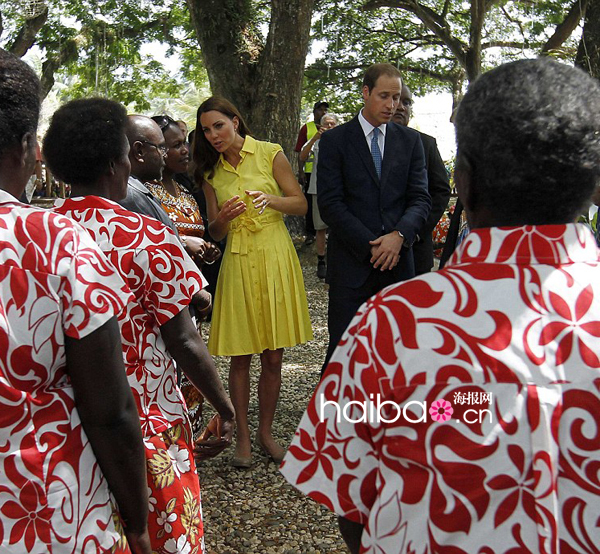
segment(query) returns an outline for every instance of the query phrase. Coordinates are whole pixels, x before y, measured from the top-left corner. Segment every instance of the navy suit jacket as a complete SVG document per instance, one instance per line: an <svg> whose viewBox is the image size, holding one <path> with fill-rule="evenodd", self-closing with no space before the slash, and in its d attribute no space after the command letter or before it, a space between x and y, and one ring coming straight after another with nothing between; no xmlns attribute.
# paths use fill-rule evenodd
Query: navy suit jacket
<svg viewBox="0 0 600 554"><path fill-rule="evenodd" d="M419 131L425 153L428 181L428 188L432 201L432 207L426 222L419 232L419 239L413 245L413 254L416 274L419 275L430 271L434 265L432 232L446 209L450 196L449 177L438 149L436 139Z"/></svg>
<svg viewBox="0 0 600 554"><path fill-rule="evenodd" d="M417 131L392 123L387 124L381 178L377 176L371 153L359 120L357 116L349 122L324 133L320 140L317 180L317 199L321 217L329 227L327 282L356 289L365 283L372 271L370 241L397 229L404 235L406 245L411 245L427 219L431 206L431 200L427 186L427 177L423 147ZM392 270L394 279L400 281L414 276L414 266L411 248L402 248L398 265Z"/></svg>

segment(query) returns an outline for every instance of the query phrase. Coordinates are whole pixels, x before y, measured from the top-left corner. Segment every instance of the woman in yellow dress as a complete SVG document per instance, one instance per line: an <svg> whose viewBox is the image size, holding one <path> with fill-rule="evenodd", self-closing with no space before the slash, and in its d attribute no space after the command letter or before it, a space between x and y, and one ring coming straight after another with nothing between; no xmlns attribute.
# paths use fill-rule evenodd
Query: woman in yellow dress
<svg viewBox="0 0 600 554"><path fill-rule="evenodd" d="M231 356L229 391L236 411L237 439L233 466L248 468L251 464L251 442L248 420L250 385L249 370L253 354L260 354L261 370L258 389L259 405L259 421L256 442L270 458L279 463L286 451L272 437L272 426L280 390L283 349L313 339L303 279L298 258L283 219L283 214L304 215L307 209L306 201L280 145L254 140L237 109L228 100L212 96L198 107L197 128L193 148L196 182L202 182L206 198L210 232L215 241L227 237L227 244L217 284L209 343L210 354Z"/></svg>

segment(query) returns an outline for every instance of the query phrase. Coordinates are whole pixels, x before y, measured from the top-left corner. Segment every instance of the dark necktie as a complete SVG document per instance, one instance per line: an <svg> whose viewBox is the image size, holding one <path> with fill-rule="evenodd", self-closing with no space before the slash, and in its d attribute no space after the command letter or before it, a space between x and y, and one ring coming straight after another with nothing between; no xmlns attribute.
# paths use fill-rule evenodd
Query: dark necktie
<svg viewBox="0 0 600 554"><path fill-rule="evenodd" d="M380 128L374 128L371 143L371 153L377 174L379 178L381 178L382 158L381 151L379 146L378 137L380 132Z"/></svg>

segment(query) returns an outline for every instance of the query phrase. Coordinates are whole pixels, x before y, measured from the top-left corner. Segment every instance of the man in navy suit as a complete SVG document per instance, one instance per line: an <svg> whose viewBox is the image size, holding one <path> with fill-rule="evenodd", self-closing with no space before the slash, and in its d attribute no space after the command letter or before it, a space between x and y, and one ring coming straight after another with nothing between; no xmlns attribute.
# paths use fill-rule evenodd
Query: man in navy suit
<svg viewBox="0 0 600 554"><path fill-rule="evenodd" d="M428 184L428 189L432 202L432 207L424 227L419 230L418 238L414 243L412 248L416 275L420 275L431 271L434 264L432 232L446 209L448 205L450 194L449 177L438 149L436 139L418 130L424 149L427 170ZM412 116L413 97L409 87L403 83L399 105L391 121L400 125L407 126Z"/></svg>
<svg viewBox="0 0 600 554"><path fill-rule="evenodd" d="M390 122L400 101L402 82L400 72L391 64L373 64L364 74L362 89L364 107L358 115L349 122L322 134L318 166L317 199L322 218L329 228L327 281L330 285L328 318L329 344L324 367L359 307L370 297L386 286L416 276L411 246L425 223L431 207L423 147L417 131Z"/></svg>

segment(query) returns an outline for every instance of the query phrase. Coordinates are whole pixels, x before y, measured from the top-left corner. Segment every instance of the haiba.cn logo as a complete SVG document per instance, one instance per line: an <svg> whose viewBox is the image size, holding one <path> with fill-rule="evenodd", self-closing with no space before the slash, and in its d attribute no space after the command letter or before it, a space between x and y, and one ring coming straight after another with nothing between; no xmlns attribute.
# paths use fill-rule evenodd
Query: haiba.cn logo
<svg viewBox="0 0 600 554"><path fill-rule="evenodd" d="M434 422L442 423L450 421L453 415L458 418L453 421L471 424L482 423L487 420L491 424L493 419L491 410L482 408L478 409L471 408L460 410L459 414L455 414L451 403L443 398L436 400L428 407L427 402L412 400L402 406L391 400L381 400L381 394L369 395L369 400L361 401L350 401L344 404L343 408L334 400L325 400L323 393L320 397L320 411L319 416L321 421L325 421L325 407L335 407L337 424L341 422L342 416L347 423L394 423L402 417L409 423L428 423L428 414ZM459 404L472 404L470 396L466 399L461 397L457 400ZM485 400L491 402L491 393L487 393Z"/></svg>
<svg viewBox="0 0 600 554"><path fill-rule="evenodd" d="M328 400L326 401L323 394L320 395L320 417L321 421L325 421L324 412L326 406L330 406L334 407L337 413L336 420L340 424L342 416L346 422L353 423L394 423L403 416L407 422L414 423L418 423L427 422L427 415L428 411L426 402L416 401L411 401L402 406L393 401L387 400L382 401L379 392L376 396L369 394L369 400L362 401L350 401L344 404L343 409L336 401ZM354 408L360 411L360 414L352 413ZM415 418L412 411L416 411L417 417ZM361 416L357 418L352 418L351 415ZM385 414L393 417L386 419ZM448 415L448 419L452 412L450 411Z"/></svg>

